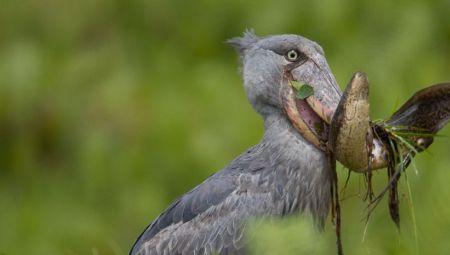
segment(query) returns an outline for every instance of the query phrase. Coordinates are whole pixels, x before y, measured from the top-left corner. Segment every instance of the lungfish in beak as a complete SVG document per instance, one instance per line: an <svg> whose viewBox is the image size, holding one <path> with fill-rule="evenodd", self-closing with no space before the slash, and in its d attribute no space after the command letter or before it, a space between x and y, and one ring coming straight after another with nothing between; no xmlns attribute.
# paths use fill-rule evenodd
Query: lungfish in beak
<svg viewBox="0 0 450 255"><path fill-rule="evenodd" d="M413 152L412 156L416 153L424 150L432 144L434 135L450 121L450 83L437 84L421 90L416 93L386 121L379 123L371 122L369 116L369 85L366 73L356 72L347 86L332 119L329 140L329 147L335 154L338 161L351 170L359 172L363 172L386 167L388 163L388 146L390 146L383 137L405 135L408 144L400 144L399 152L406 155L409 150Z"/></svg>

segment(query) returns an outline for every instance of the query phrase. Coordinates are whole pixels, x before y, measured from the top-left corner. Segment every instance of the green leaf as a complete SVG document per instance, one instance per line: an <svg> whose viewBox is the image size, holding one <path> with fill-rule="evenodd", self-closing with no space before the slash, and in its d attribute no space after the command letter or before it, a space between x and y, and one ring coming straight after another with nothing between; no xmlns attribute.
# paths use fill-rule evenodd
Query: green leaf
<svg viewBox="0 0 450 255"><path fill-rule="evenodd" d="M310 96L314 94L313 86L312 88L310 85L305 84L298 89L296 94L297 98L302 99L302 100L305 99Z"/></svg>
<svg viewBox="0 0 450 255"><path fill-rule="evenodd" d="M302 84L296 81L291 81L292 88L293 86L297 91L301 89L300 88L302 87Z"/></svg>

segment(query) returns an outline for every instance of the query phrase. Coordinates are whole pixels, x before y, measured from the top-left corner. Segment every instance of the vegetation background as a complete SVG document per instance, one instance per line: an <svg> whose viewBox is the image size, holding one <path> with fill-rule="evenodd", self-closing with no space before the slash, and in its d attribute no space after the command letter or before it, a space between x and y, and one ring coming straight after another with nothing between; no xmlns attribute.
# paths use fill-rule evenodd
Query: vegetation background
<svg viewBox="0 0 450 255"><path fill-rule="evenodd" d="M141 231L172 201L224 166L241 152L258 141L262 133L262 122L248 104L241 85L237 54L223 41L240 34L247 28L254 28L259 35L290 33L300 34L316 41L325 49L329 63L342 89L355 70L365 70L370 78L373 119L387 117L414 92L428 85L450 80L450 0L361 1L357 0L287 1L231 1L133 0L126 1L98 0L62 1L58 0L0 0L0 254L126 254ZM389 219L386 200L377 208L365 231L364 216L365 203L361 201L363 187L361 175L352 175L342 204L344 249L347 254L448 254L450 247L450 128L446 127L429 151L416 158L417 174L411 166L408 175L412 196L409 195L405 179L401 181L401 233ZM328 223L325 234L318 235L304 219L293 218L259 225L253 239L255 254L335 254L334 228ZM378 192L386 183L386 171L378 171L374 177ZM341 170L340 183L342 188L347 171Z"/></svg>

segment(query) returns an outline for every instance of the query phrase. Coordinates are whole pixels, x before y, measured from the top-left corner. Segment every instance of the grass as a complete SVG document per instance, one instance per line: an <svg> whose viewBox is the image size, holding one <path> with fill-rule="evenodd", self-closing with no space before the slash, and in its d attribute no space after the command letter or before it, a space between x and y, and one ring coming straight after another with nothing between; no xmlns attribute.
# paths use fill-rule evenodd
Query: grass
<svg viewBox="0 0 450 255"><path fill-rule="evenodd" d="M370 218L373 211L379 204L389 190L389 208L391 217L398 229L400 228L400 218L398 204L398 184L402 175L406 183L408 194L408 204L411 216L414 234L415 245L418 249L419 244L417 223L413 199L411 186L406 173L407 168L411 162L417 174L418 170L414 161L414 156L427 149L418 145L417 140L424 137L429 137L434 138L436 135L426 131L411 127L397 126L392 126L383 121L376 121L374 131L376 136L383 141L388 148L388 163L387 170L389 178L388 183L381 192L372 199L370 197L368 206L362 240L364 242L366 236ZM366 187L372 187L371 179L366 179Z"/></svg>

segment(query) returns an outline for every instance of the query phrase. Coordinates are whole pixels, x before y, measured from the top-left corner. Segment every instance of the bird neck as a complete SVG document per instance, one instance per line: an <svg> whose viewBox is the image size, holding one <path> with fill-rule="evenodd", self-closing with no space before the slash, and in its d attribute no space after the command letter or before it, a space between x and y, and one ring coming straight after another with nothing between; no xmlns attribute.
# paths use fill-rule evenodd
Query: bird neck
<svg viewBox="0 0 450 255"><path fill-rule="evenodd" d="M312 144L305 139L294 127L285 114L281 111L274 111L270 114L264 116L264 135L262 141L264 144L276 147L280 147L296 151L300 149L305 152L306 151L317 154L325 154L318 149Z"/></svg>
<svg viewBox="0 0 450 255"><path fill-rule="evenodd" d="M328 214L330 198L329 196L330 184L329 166L327 155L303 138L301 134L295 129L287 118L283 113L268 115L265 119L265 131L263 139L259 145L261 150L261 155L268 166L269 172L273 179L276 187L280 190L282 194L286 194L286 200L281 203L289 209L283 213L292 213L299 212L313 216L320 227L323 227L326 218Z"/></svg>

